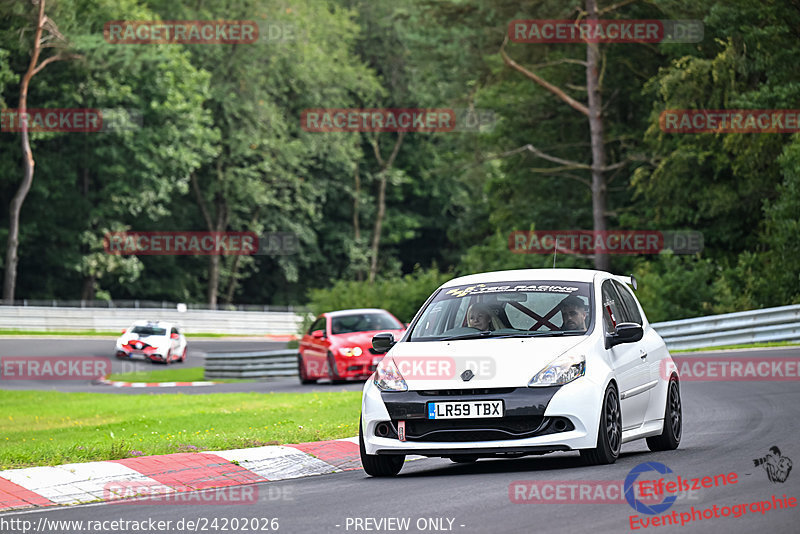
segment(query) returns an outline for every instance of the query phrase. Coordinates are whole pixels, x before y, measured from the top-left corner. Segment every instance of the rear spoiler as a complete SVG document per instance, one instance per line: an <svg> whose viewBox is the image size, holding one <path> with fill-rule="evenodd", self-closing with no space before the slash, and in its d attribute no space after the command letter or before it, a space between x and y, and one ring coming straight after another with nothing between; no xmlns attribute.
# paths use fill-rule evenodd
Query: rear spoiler
<svg viewBox="0 0 800 534"><path fill-rule="evenodd" d="M638 288L638 283L634 275L632 273L630 276L612 275L614 279L615 279L630 286L635 290L639 289Z"/></svg>

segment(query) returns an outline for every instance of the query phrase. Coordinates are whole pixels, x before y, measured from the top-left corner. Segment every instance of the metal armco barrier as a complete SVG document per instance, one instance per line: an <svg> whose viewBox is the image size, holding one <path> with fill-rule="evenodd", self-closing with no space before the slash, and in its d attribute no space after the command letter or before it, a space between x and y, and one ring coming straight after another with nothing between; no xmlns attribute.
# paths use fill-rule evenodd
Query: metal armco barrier
<svg viewBox="0 0 800 534"><path fill-rule="evenodd" d="M303 319L303 314L289 312L265 312L198 310L190 309L182 313L173 308L124 309L120 308L64 308L25 306L0 306L0 329L42 331L91 330L117 333L128 327L136 320L160 320L176 322L188 333L210 333L255 336L296 334Z"/></svg>
<svg viewBox="0 0 800 534"><path fill-rule="evenodd" d="M296 348L284 350L255 352L211 353L206 353L204 378L208 380L222 378L258 378L298 376L298 352Z"/></svg>
<svg viewBox="0 0 800 534"><path fill-rule="evenodd" d="M723 345L800 340L800 304L778 307L657 323L651 324L665 341L669 350L675 350L719 346Z"/></svg>

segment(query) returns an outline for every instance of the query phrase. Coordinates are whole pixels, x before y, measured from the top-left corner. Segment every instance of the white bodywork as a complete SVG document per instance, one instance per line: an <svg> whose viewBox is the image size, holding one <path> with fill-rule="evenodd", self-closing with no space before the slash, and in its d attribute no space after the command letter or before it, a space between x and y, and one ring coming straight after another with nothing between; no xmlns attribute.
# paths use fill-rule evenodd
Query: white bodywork
<svg viewBox="0 0 800 534"><path fill-rule="evenodd" d="M404 441L375 436L375 424L391 419L373 377L364 385L362 400L362 425L366 454L377 454L378 450L462 450L466 453L491 448L541 446L567 447L571 450L594 448L597 443L599 420L605 392L610 382L615 381L621 400L623 443L661 434L664 421L668 379L677 372L664 342L651 326L637 300L644 333L641 340L605 348L605 331L601 318L601 285L607 279L631 283L631 279L616 276L601 271L570 269L531 269L486 273L457 278L442 285L440 289L468 284L521 281L526 280L591 282L594 295L592 312L597 319L588 335L559 337L477 339L409 342L411 331L425 306L418 313L404 337L391 348L385 358L431 358L490 355L497 365L491 376L481 377L480 373L466 385L458 376L436 380L406 380L409 391L473 388L527 388L531 378L557 358L568 353L586 355L585 375L561 386L547 405L545 417L564 416L574 424L574 430L522 439L463 442Z"/></svg>
<svg viewBox="0 0 800 534"><path fill-rule="evenodd" d="M185 354L187 343L185 336L179 326L173 323L158 321L148 321L142 320L134 323L116 340L116 353L124 352L130 358L151 360L150 354L155 354L163 360L172 361L181 359ZM141 335L133 332L138 327L148 327L165 329L165 335ZM139 348L139 342L142 347L152 346L154 350ZM177 333L177 340L171 336L172 332Z"/></svg>

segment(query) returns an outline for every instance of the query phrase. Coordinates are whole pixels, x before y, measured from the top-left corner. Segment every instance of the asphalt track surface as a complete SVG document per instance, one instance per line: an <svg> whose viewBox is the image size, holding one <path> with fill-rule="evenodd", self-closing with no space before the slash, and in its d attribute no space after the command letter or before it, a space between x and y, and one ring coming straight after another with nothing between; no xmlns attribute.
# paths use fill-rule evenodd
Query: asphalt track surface
<svg viewBox="0 0 800 534"><path fill-rule="evenodd" d="M5 357L46 357L59 356L66 357L89 356L105 358L111 361L111 373L124 373L203 366L205 354L209 352L227 352L279 350L287 348L285 342L272 342L254 339L241 340L233 339L188 339L187 360L181 363L173 363L168 366L140 360L119 360L114 355L114 338L70 338L48 339L35 337L24 339L0 339L0 361ZM185 394L227 393L236 392L283 392L287 393L317 391L361 390L364 382L350 382L342 384L332 384L326 380L312 386L303 386L294 378L218 384L212 386L192 387L144 388L115 387L95 384L87 380L24 380L10 379L0 376L0 389L15 390L46 390L68 392L89 392L134 395L147 394L168 394L178 392Z"/></svg>
<svg viewBox="0 0 800 534"><path fill-rule="evenodd" d="M407 461L399 476L389 479L373 479L359 470L256 485L258 501L250 504L200 503L134 505L98 504L0 514L2 532L17 533L23 531L7 522L13 518L42 524L45 532L136 532L130 528L83 529L65 528L53 521L172 521L172 528L143 530L147 532L279 532L302 533L389 532L454 532L465 533L540 532L577 533L631 532L630 517L655 517L636 513L626 502L605 504L562 501L550 504L511 501L509 489L517 481L544 481L569 483L603 480L624 481L630 470L644 462L661 462L683 479L737 473L736 484L699 490L675 503L666 513L727 507L771 500L773 495L800 498L800 473L797 467L783 483L770 482L763 467L754 467L753 459L764 456L770 447L778 445L783 456L800 462L800 388L797 381L686 382L682 384L684 427L682 443L677 451L650 453L643 441L624 444L620 459L611 466L583 467L576 452L515 459L481 460L474 464L458 465L438 458ZM800 529L800 502L797 507L758 512L749 507L745 515L696 520L681 526L651 526L637 531L654 532L797 533ZM731 355L758 357L797 357L800 351L794 348L727 352ZM408 528L376 528L375 522L392 518L409 518ZM194 528L174 528L179 520L198 522ZM242 529L243 518L258 522L258 529ZM279 529L261 529L273 518L278 518ZM429 519L441 521L440 528L432 528Z"/></svg>

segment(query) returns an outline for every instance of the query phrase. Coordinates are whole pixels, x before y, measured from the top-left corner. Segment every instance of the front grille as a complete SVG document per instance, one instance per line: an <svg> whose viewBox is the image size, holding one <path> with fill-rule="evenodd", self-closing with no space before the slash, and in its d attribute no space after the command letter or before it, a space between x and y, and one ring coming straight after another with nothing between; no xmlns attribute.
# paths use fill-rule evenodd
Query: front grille
<svg viewBox="0 0 800 534"><path fill-rule="evenodd" d="M470 420L406 420L406 441L439 442L454 442L491 441L528 438L536 436L573 430L574 426L567 418L548 418L535 416ZM393 426L397 424L393 420Z"/></svg>
<svg viewBox="0 0 800 534"><path fill-rule="evenodd" d="M462 396L485 395L499 395L513 392L517 388L486 388L482 389L458 389L436 390L423 390L417 391L417 394L424 396Z"/></svg>

